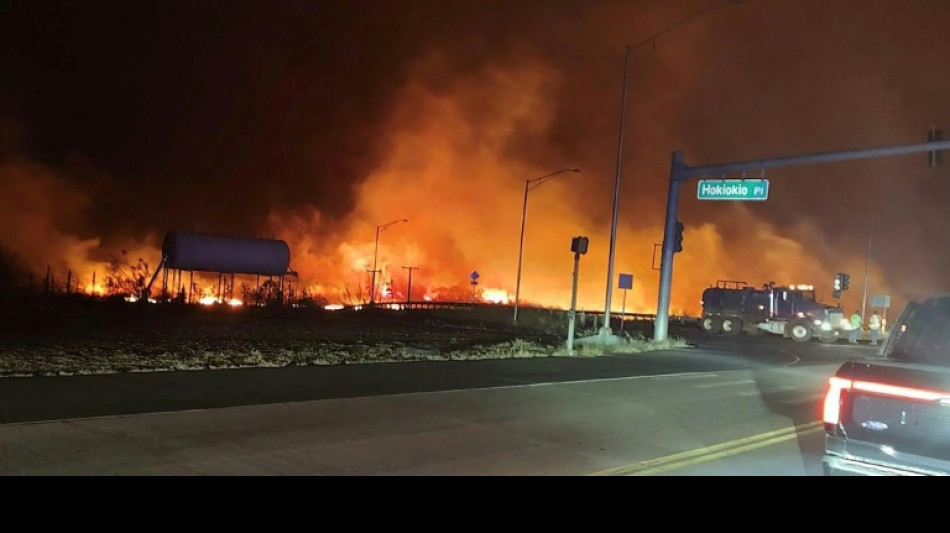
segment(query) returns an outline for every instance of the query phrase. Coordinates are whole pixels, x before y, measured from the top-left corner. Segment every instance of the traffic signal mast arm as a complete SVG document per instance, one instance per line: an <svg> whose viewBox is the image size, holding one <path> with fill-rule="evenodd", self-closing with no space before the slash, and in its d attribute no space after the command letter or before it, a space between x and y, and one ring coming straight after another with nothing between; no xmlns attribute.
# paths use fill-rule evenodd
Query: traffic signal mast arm
<svg viewBox="0 0 950 533"><path fill-rule="evenodd" d="M670 176L678 181L685 181L693 177L726 175L743 172L753 172L771 168L846 161L877 157L893 156L927 152L939 152L945 150L950 150L950 141L937 141L933 142L905 145L889 146L856 150L818 153L814 154L763 159L692 167L681 163L675 170L675 176Z"/></svg>
<svg viewBox="0 0 950 533"><path fill-rule="evenodd" d="M671 294L672 272L675 244L674 237L677 230L679 197L681 185L692 177L716 176L746 172L763 171L768 168L837 162L879 157L903 155L928 152L937 153L950 149L950 141L936 140L934 142L889 146L847 151L829 152L692 167L686 165L682 151L674 151L672 155L668 200L664 229L663 249L661 258L660 281L656 319L654 325L654 341L667 341ZM847 286L848 281L846 277L842 282L842 287ZM932 133L930 138L938 138Z"/></svg>

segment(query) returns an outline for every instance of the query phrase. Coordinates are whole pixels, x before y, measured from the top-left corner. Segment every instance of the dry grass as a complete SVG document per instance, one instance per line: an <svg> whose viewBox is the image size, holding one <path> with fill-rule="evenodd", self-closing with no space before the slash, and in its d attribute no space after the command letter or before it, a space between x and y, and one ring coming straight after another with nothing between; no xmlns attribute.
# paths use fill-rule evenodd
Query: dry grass
<svg viewBox="0 0 950 533"><path fill-rule="evenodd" d="M512 329L508 312L498 312L497 322L461 313L361 313L352 315L317 313L278 313L201 309L168 310L157 306L83 308L75 312L19 317L19 323L0 324L0 377L107 374L127 372L190 371L261 367L315 366L423 361L448 361L548 357L563 354L564 335L553 330L558 318L547 311L538 311L530 324ZM578 351L581 356L642 352L686 345L673 341L661 345L633 337L622 344L608 348L587 346Z"/></svg>
<svg viewBox="0 0 950 533"><path fill-rule="evenodd" d="M582 357L592 357L642 353L674 349L684 349L690 347L686 340L676 337L671 337L664 341L656 341L637 336L633 337L622 338L618 344L606 346L598 344L586 344L575 346L574 355ZM567 355L566 349L559 349L556 355Z"/></svg>

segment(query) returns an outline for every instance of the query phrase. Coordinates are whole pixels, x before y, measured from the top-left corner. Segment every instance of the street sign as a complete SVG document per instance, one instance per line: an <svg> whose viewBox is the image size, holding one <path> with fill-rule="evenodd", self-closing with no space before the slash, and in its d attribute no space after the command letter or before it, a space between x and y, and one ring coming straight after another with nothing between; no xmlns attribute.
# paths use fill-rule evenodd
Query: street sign
<svg viewBox="0 0 950 533"><path fill-rule="evenodd" d="M620 273L619 276L619 288L626 290L632 289L633 285L633 274L628 274Z"/></svg>
<svg viewBox="0 0 950 533"><path fill-rule="evenodd" d="M702 200L741 201L763 201L768 199L769 183L768 179L722 179L718 180L698 180L697 199Z"/></svg>
<svg viewBox="0 0 950 533"><path fill-rule="evenodd" d="M876 295L871 297L871 307L887 308L891 307L891 297L888 295Z"/></svg>
<svg viewBox="0 0 950 533"><path fill-rule="evenodd" d="M476 281L480 276L480 275L477 271L473 271L470 275L470 277L472 281Z"/></svg>

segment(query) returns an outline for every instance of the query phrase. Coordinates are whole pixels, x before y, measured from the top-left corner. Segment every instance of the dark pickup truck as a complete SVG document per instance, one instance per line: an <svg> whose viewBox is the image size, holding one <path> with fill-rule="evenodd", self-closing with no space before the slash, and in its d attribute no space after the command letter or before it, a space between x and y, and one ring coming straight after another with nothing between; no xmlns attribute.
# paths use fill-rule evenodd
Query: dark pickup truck
<svg viewBox="0 0 950 533"><path fill-rule="evenodd" d="M826 476L857 475L888 476L941 476L950 474L950 295L907 304L876 357L850 360L842 364L830 382L824 405L825 447L822 470Z"/></svg>

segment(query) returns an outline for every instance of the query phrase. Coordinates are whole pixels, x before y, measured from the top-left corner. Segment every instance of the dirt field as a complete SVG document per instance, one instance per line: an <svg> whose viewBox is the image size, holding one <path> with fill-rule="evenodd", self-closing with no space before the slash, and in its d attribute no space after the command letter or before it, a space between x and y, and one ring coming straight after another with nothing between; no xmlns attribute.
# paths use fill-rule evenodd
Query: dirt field
<svg viewBox="0 0 950 533"><path fill-rule="evenodd" d="M0 318L0 377L90 374L143 371L190 370L269 366L354 364L405 361L444 360L550 356L562 348L566 333L565 314L541 309L521 309L518 329L511 325L511 307L493 306L470 309L394 311L390 310L326 311L318 309L246 308L137 304L120 301L105 302L77 298L57 301L50 305L4 306Z"/></svg>

